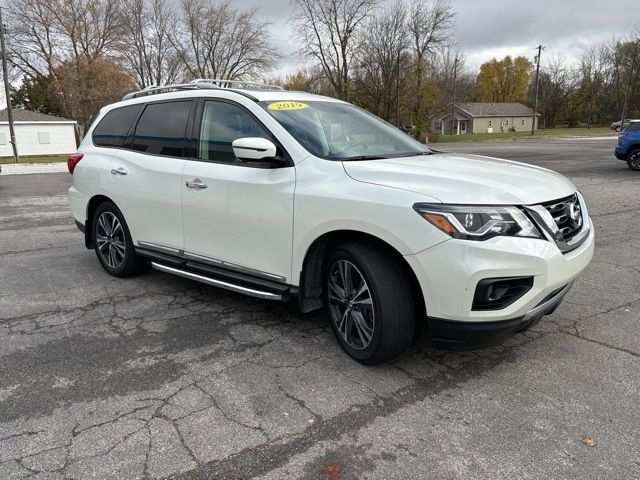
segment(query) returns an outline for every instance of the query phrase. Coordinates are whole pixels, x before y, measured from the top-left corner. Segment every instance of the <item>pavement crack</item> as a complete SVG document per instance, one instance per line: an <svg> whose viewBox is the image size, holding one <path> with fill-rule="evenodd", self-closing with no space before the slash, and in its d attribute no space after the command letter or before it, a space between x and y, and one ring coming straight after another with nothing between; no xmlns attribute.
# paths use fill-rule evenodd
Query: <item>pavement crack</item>
<svg viewBox="0 0 640 480"><path fill-rule="evenodd" d="M560 332L580 339L613 350L633 356L640 359L640 353L605 342L599 341L585 336L579 333L576 327L576 332L569 331L565 328L559 330Z"/></svg>
<svg viewBox="0 0 640 480"><path fill-rule="evenodd" d="M31 436L46 432L46 430L39 430L37 431L30 431L14 434L0 438L0 442L1 442L19 437L26 436Z"/></svg>

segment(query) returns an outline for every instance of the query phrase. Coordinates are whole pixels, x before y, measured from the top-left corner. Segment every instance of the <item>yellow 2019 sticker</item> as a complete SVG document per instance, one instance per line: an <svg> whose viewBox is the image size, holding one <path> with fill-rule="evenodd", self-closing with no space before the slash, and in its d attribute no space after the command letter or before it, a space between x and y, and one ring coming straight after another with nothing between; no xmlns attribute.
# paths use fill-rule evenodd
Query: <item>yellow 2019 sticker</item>
<svg viewBox="0 0 640 480"><path fill-rule="evenodd" d="M277 102L269 104L268 107L269 110L284 111L295 110L299 110L303 109L308 108L308 104L292 101L280 101L282 102Z"/></svg>

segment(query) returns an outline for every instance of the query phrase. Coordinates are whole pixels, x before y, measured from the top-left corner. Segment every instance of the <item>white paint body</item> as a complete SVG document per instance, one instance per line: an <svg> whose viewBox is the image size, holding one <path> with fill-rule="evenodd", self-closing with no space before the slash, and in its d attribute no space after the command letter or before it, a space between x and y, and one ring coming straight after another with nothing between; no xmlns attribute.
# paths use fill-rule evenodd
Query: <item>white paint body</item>
<svg viewBox="0 0 640 480"><path fill-rule="evenodd" d="M29 156L34 155L45 155L70 154L76 151L75 122L71 121L66 122L62 121L53 121L51 122L14 122L15 133L19 155ZM12 156L13 152L10 142L9 126L7 122L0 122L0 156ZM41 143L45 138L48 135L48 143Z"/></svg>
<svg viewBox="0 0 640 480"><path fill-rule="evenodd" d="M564 255L554 243L541 239L498 237L485 241L454 240L425 220L411 208L418 202L487 205L528 205L559 199L577 192L570 180L552 171L515 162L471 155L443 154L406 158L350 162L329 161L311 155L278 123L253 100L229 90L200 90L157 95L125 101L103 109L101 115L115 106L171 99L199 97L229 99L249 109L274 135L293 159L295 166L275 169L258 169L234 165L151 156L126 150L94 147L90 129L79 150L85 155L74 171L74 184L69 193L72 212L77 221L87 225L87 204L94 195L106 195L122 210L135 244L147 242L225 262L278 277L287 283L298 287L305 257L312 243L322 235L339 230L363 232L384 241L402 255L413 270L422 288L428 315L466 322L502 320L520 316L532 309L549 293L572 280L591 260L594 247L594 233L578 248ZM484 277L534 276L534 287L511 306L497 311L471 311L471 304L476 283ZM252 91L261 101L338 101L296 92ZM202 190L189 189L184 184L197 178L209 186ZM116 167L128 170L126 177L109 173Z"/></svg>

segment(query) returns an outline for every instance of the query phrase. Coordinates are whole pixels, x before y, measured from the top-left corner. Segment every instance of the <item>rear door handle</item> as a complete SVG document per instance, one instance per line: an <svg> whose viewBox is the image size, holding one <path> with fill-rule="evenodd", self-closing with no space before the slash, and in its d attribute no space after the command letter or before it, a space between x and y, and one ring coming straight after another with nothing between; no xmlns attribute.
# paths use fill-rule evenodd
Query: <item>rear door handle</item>
<svg viewBox="0 0 640 480"><path fill-rule="evenodd" d="M128 174L127 170L122 167L117 167L119 168L115 168L111 169L111 174L116 175L121 175L123 176Z"/></svg>
<svg viewBox="0 0 640 480"><path fill-rule="evenodd" d="M206 189L208 185L198 178L194 178L193 180L186 181L186 185L188 188L195 189Z"/></svg>

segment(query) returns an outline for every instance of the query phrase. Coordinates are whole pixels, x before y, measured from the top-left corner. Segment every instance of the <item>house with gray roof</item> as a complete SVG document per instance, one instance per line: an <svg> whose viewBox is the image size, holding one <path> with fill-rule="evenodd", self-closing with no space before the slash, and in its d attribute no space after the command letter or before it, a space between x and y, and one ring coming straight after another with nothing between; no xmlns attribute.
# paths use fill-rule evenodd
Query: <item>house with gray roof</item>
<svg viewBox="0 0 640 480"><path fill-rule="evenodd" d="M17 108L12 108L15 129L15 133L18 151L21 156L70 154L75 152L77 147L76 136L76 121L65 118ZM7 108L0 110L0 157L13 156L10 138Z"/></svg>
<svg viewBox="0 0 640 480"><path fill-rule="evenodd" d="M534 110L520 103L497 103L465 102L455 104L455 114L452 121L451 112L434 121L433 130L438 134L451 134L452 126L454 134L481 133L491 133L513 131L531 131ZM537 129L537 120L540 113L536 113L535 129Z"/></svg>

